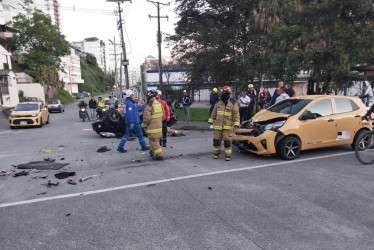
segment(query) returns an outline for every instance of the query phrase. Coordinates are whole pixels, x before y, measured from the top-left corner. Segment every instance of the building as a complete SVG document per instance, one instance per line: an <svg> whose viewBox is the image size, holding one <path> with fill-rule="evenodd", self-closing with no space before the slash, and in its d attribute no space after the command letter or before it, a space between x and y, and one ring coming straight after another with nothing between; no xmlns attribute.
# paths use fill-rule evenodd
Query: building
<svg viewBox="0 0 374 250"><path fill-rule="evenodd" d="M51 18L52 24L57 26L60 30L61 28L60 10L60 6L58 1L56 0L34 0L34 4L35 8L40 10Z"/></svg>
<svg viewBox="0 0 374 250"><path fill-rule="evenodd" d="M106 71L106 59L105 42L95 37L90 37L92 38L87 38L82 41L74 42L72 44L75 48L84 54L88 53L94 55L97 61L99 67L104 71Z"/></svg>
<svg viewBox="0 0 374 250"><path fill-rule="evenodd" d="M11 53L4 49L4 47L0 45L0 105L6 107L13 107L19 103L18 90L16 76L12 70L11 63Z"/></svg>
<svg viewBox="0 0 374 250"><path fill-rule="evenodd" d="M59 76L61 80L64 84L64 89L67 91L71 94L75 94L79 92L78 89L78 85L82 83L84 83L84 81L81 77L81 73L80 58L75 48L71 48L71 52L70 55L65 56L61 58L62 64L64 71L59 71Z"/></svg>

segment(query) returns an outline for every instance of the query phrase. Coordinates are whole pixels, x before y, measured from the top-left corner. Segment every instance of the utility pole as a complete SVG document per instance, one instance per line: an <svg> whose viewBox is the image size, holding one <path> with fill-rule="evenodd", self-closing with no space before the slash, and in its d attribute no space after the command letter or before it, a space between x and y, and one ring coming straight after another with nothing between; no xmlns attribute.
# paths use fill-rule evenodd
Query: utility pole
<svg viewBox="0 0 374 250"><path fill-rule="evenodd" d="M159 68L159 88L162 92L163 87L162 72L162 59L161 52L162 36L160 28L160 20L161 18L165 18L168 20L169 17L167 16L160 16L160 4L162 9L163 6L170 6L170 3L166 4L149 0L146 1L153 3L156 6L157 10L157 16L153 16L149 15L149 18L156 18L158 19L158 23L157 42L158 48L159 64L158 62Z"/></svg>
<svg viewBox="0 0 374 250"><path fill-rule="evenodd" d="M119 20L117 24L118 26L118 30L120 30L121 36L121 43L122 47L123 61L121 58L121 65L123 65L125 70L125 77L126 85L126 89L129 89L129 85L128 68L129 62L127 59L125 41L124 43L123 26L122 15L121 2L131 2L131 0L107 0L107 2L117 2L118 4L118 10ZM121 98L122 96L122 80L120 84Z"/></svg>
<svg viewBox="0 0 374 250"><path fill-rule="evenodd" d="M122 72L122 64L120 66L120 90L121 94L120 97L122 101L122 98L123 94L122 89L122 84L123 80L121 79L123 79L122 74L123 70ZM121 63L122 61L122 57L123 59L122 52L121 54ZM126 77L126 72L125 75Z"/></svg>
<svg viewBox="0 0 374 250"><path fill-rule="evenodd" d="M111 44L113 44L114 50L114 54L109 54L110 56L112 55L114 56L115 66L114 65L115 71L115 84L117 91L117 98L119 97L118 92L119 83L118 78L118 71L117 58L117 54L116 45L122 45L120 44L116 44L115 36L113 39L113 41L109 39L108 39ZM122 84L122 81L121 82Z"/></svg>

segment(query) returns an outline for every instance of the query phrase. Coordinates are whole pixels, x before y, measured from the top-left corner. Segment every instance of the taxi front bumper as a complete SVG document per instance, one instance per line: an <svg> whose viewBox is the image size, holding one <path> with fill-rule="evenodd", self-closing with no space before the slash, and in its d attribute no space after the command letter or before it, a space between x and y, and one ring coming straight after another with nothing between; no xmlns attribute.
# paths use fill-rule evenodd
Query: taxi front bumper
<svg viewBox="0 0 374 250"><path fill-rule="evenodd" d="M31 117L32 116L28 117L9 117L9 126L14 127L18 127L35 126L39 126L40 124L40 118L39 116L35 117Z"/></svg>
<svg viewBox="0 0 374 250"><path fill-rule="evenodd" d="M276 139L278 133L276 131L268 130L259 135L255 133L253 129L239 129L235 131L235 133L230 139L232 140L232 144L238 147L239 149L244 150L260 155L274 154L276 153L276 149L275 145Z"/></svg>

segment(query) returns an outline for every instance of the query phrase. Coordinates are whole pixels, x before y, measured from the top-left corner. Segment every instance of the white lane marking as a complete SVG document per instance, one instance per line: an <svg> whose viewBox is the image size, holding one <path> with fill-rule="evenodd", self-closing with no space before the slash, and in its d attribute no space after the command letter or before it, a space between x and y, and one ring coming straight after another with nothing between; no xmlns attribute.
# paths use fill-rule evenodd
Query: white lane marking
<svg viewBox="0 0 374 250"><path fill-rule="evenodd" d="M94 129L82 129L85 131L92 131Z"/></svg>
<svg viewBox="0 0 374 250"><path fill-rule="evenodd" d="M2 131L4 132L0 132L0 136L1 135L7 134L12 132L14 131Z"/></svg>
<svg viewBox="0 0 374 250"><path fill-rule="evenodd" d="M0 208L34 203L46 201L76 197L84 195L88 195L109 192L118 190L122 190L137 187L141 187L146 186L152 184L156 184L176 181L201 177L222 174L235 172L256 169L274 166L281 165L279 166L309 161L340 156L352 154L355 152L347 152L345 153L339 153L330 155L313 157L305 159L302 159L284 162L280 162L247 167L232 169L209 172L184 176L158 180L127 185L115 187L96 190L77 193L68 194L29 200L7 203L0 204Z"/></svg>

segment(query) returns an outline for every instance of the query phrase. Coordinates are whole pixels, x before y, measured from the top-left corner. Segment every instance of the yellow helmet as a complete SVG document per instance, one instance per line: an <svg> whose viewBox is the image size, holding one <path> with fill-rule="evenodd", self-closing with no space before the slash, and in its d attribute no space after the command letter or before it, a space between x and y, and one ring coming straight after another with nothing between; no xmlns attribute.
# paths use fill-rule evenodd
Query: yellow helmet
<svg viewBox="0 0 374 250"><path fill-rule="evenodd" d="M213 88L212 92L213 90L213 93L218 93L218 89L217 88Z"/></svg>
<svg viewBox="0 0 374 250"><path fill-rule="evenodd" d="M253 84L249 84L248 87L249 88L254 88L254 85Z"/></svg>

